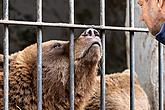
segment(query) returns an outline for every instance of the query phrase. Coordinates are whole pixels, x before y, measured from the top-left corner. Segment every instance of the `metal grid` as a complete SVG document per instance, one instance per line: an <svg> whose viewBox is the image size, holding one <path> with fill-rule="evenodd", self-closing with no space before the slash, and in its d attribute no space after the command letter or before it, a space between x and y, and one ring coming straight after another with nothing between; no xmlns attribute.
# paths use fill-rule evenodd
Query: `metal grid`
<svg viewBox="0 0 165 110"><path fill-rule="evenodd" d="M105 80L105 30L127 31L131 32L130 33L130 75L131 73L130 82L130 110L134 110L134 73L135 69L134 64L135 64L134 53L134 32L148 32L148 29L144 28L135 28L134 25L134 0L129 0L129 19L130 19L129 23L130 27L121 27L109 26L105 26L105 0L100 0L100 25L88 25L74 24L74 0L69 0L69 13L70 17L69 23L48 23L42 22L42 0L37 0L37 22L23 21L19 21L9 20L8 12L9 10L9 1L7 0L3 0L3 20L0 20L0 24L4 24L4 34L3 39L4 45L3 43L4 65L4 110L8 110L9 109L8 102L9 96L8 98L9 84L8 78L9 70L9 61L8 57L9 53L9 34L8 25L25 25L36 26L38 27L37 36L37 50L38 48L37 55L37 80L38 106L38 110L42 110L42 53L42 45L41 47L42 39L42 27L47 26L53 27L70 28L70 110L74 110L74 28L85 28L83 29L89 28L93 28L101 30L101 35L103 47L103 52L101 82L101 89L100 108L101 110L105 110ZM163 110L163 58L163 45L159 43L159 110Z"/></svg>

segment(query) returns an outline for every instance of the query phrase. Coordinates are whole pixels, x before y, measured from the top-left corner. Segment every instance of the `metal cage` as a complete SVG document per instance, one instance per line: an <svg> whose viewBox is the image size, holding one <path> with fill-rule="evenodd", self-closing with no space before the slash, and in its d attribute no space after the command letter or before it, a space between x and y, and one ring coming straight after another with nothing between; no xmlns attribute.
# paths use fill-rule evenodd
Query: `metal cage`
<svg viewBox="0 0 165 110"><path fill-rule="evenodd" d="M37 61L37 74L38 72L37 83L38 109L38 110L42 110L42 53L42 49L41 45L42 41L42 27L46 26L51 27L62 27L69 28L70 30L70 110L74 110L74 29L77 28L93 28L101 30L101 35L103 47L103 52L101 82L101 89L100 108L101 110L105 110L105 80L105 30L106 30L126 31L130 32L130 75L131 73L130 82L130 110L134 110L134 96L135 98L134 89L134 73L135 69L134 64L135 66L134 51L134 32L148 32L148 29L144 28L138 28L134 27L134 0L129 0L129 26L131 27L121 27L109 26L105 26L105 0L100 0L100 25L88 25L74 24L74 0L69 0L69 14L70 18L69 23L50 23L42 22L42 0L37 0L37 21L38 22L9 20L9 0L3 0L3 18L4 19L0 20L0 24L3 24L4 28L3 44L4 64L4 68L3 72L4 76L4 110L8 110L9 108L8 102L9 102L8 92L9 90L9 81L8 77L9 73L9 61L8 57L9 53L9 32L8 25L25 25L36 26L38 27L37 40L37 56L38 54ZM163 110L163 85L163 48L162 44L159 43L159 110Z"/></svg>

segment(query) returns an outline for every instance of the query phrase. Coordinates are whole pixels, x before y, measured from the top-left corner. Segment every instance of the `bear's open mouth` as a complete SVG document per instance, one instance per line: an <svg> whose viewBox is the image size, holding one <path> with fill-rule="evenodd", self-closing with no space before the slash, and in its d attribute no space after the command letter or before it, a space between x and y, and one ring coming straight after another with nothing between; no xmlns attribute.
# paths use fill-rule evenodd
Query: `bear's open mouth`
<svg viewBox="0 0 165 110"><path fill-rule="evenodd" d="M87 51L89 51L90 48L94 45L99 45L97 46L101 47L101 44L99 42L95 42L93 43L92 43L90 47L89 47Z"/></svg>

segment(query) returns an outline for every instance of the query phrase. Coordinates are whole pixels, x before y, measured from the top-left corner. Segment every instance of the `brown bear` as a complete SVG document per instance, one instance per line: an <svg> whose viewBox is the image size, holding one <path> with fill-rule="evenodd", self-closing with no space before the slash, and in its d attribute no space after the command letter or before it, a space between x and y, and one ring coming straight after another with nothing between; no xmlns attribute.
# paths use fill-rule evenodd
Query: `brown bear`
<svg viewBox="0 0 165 110"><path fill-rule="evenodd" d="M69 41L63 41L53 40L42 43L42 57L43 63L42 62L43 91L43 110L68 110L69 108L69 49ZM35 44L28 47L23 50L16 53L10 55L10 62L9 85L9 106L10 110L37 110L37 66L36 62L37 56L37 45ZM75 41L74 57L75 73L75 110L83 109L87 101L90 97L93 92L96 82L97 72L98 68L98 64L101 57L101 41L99 37L99 32L94 29L88 29L82 33ZM0 107L2 110L3 106L3 70L2 66L3 62L2 55L1 56L0 65L1 63L0 76Z"/></svg>
<svg viewBox="0 0 165 110"><path fill-rule="evenodd" d="M106 84L106 97L105 102L106 106L106 110L130 110L130 74L129 70L125 70L124 72L120 73L116 73L108 75L105 76ZM146 94L141 87L138 80L137 75L135 75L135 110L150 110L150 105ZM94 94L92 95L90 101L89 99L88 103L86 107L86 110L99 110L100 108L100 77L97 77L97 86L96 86Z"/></svg>

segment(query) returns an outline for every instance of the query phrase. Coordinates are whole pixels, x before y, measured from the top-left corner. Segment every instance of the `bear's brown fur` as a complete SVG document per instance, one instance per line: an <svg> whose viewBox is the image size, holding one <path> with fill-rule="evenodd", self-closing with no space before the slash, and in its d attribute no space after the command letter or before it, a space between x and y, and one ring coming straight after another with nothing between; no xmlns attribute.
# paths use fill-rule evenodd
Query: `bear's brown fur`
<svg viewBox="0 0 165 110"><path fill-rule="evenodd" d="M43 43L42 44L42 56L43 62L42 66L43 68L42 72L43 76L43 110L69 110L69 41L61 41L53 40ZM19 110L17 109L26 110L37 110L37 66L36 62L37 56L37 45L35 44L30 46L19 52L10 55L10 65L9 82L10 86L9 95L9 104L10 110ZM96 78L98 66L99 61L101 57L101 42L99 37L99 33L93 29L88 29L79 37L75 41L75 49L74 51L75 55L74 59L75 71L75 110L82 109L87 101L90 97L93 92L96 82ZM1 66L0 77L0 108L3 109L3 77L2 66ZM1 63L2 65L3 59L1 54Z"/></svg>
<svg viewBox="0 0 165 110"><path fill-rule="evenodd" d="M106 97L105 102L106 106L106 110L130 110L130 72L127 70L121 73L115 73L110 75L106 75L105 80L106 78ZM141 87L138 81L137 75L135 75L135 110L150 110L150 105L146 94ZM97 88L95 89L95 93L93 94L86 107L86 110L99 110L100 106L100 77L98 77L97 80Z"/></svg>

